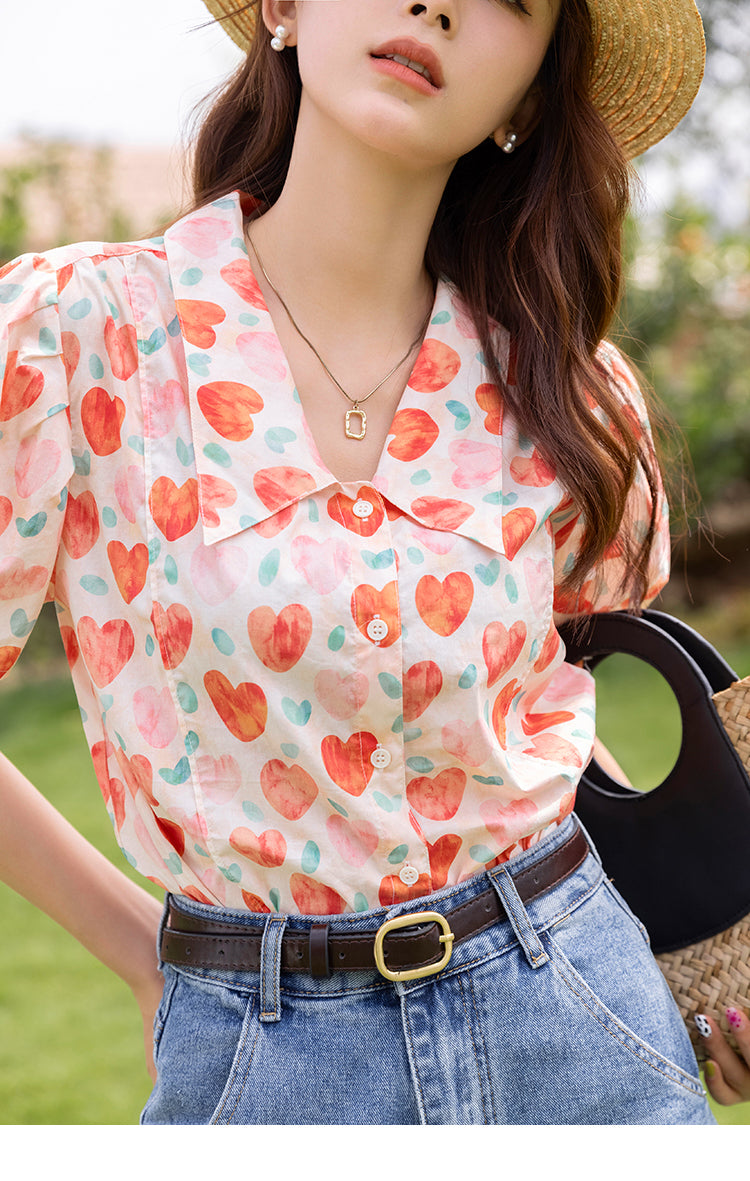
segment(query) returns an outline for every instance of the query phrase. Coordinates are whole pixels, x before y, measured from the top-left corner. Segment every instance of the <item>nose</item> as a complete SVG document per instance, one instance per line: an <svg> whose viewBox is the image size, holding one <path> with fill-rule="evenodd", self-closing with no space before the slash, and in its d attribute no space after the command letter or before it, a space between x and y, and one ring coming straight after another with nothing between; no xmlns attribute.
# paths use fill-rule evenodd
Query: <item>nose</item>
<svg viewBox="0 0 750 1181"><path fill-rule="evenodd" d="M455 4L454 0L426 0L426 3L411 3L408 8L411 14L417 16L423 16L429 24L439 24L445 32L455 31L456 21Z"/></svg>

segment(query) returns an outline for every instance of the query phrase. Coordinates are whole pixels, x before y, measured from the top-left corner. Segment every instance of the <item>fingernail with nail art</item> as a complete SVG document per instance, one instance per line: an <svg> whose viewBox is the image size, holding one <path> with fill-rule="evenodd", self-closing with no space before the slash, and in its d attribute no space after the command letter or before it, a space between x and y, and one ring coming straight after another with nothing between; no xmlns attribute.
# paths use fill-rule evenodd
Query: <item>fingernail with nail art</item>
<svg viewBox="0 0 750 1181"><path fill-rule="evenodd" d="M742 1024L742 1017L736 1008L728 1008L726 1011L726 1016L731 1026L735 1029L739 1029Z"/></svg>
<svg viewBox="0 0 750 1181"><path fill-rule="evenodd" d="M712 1034L712 1030L709 1022L705 1016L699 1014L694 1017L696 1027L700 1035L705 1038L709 1038Z"/></svg>

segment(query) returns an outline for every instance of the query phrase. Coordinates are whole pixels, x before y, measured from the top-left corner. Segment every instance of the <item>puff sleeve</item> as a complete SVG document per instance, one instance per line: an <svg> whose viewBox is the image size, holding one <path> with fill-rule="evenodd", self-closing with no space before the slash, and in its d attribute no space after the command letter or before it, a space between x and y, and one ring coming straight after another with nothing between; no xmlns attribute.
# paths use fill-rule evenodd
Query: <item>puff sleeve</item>
<svg viewBox="0 0 750 1181"><path fill-rule="evenodd" d="M619 534L609 545L602 560L586 579L577 594L562 590L562 582L574 564L585 532L585 520L568 495L549 519L555 546L555 593L554 608L557 618L627 609L637 605L629 594L623 592L623 581L626 571L621 538L628 535L637 540L646 535L651 517L652 496L644 473L640 465L630 490ZM644 400L635 377L616 348L605 341L600 347L598 356L611 374L611 379L625 406L644 434L651 438L651 429ZM670 571L670 541L668 508L665 494L660 481L655 537L649 563L646 595L640 606L646 607L667 583Z"/></svg>
<svg viewBox="0 0 750 1181"><path fill-rule="evenodd" d="M3 380L0 401L0 677L15 664L45 600L52 597L51 584L65 516L67 484L73 472L67 381L58 311L57 274L43 256L24 256L0 270L0 374Z"/></svg>

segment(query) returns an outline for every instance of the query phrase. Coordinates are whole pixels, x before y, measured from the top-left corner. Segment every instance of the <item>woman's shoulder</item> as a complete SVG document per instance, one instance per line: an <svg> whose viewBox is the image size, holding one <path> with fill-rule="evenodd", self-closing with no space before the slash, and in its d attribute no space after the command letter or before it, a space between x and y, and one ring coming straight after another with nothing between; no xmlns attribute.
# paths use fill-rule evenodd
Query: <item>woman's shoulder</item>
<svg viewBox="0 0 750 1181"><path fill-rule="evenodd" d="M166 259L162 237L117 243L82 242L56 247L43 252L31 252L21 255L0 268L0 322L13 323L44 308L70 302L70 298L85 287L87 294L79 297L96 304L95 292L99 294L103 305L123 283L128 260L144 256L155 261L157 272ZM169 276L164 268L165 283Z"/></svg>

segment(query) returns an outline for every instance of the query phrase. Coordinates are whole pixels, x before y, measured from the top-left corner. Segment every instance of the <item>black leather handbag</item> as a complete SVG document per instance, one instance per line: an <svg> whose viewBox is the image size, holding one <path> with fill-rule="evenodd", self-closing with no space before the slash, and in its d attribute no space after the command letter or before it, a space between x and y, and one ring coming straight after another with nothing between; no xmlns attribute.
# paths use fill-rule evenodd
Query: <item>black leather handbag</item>
<svg viewBox="0 0 750 1181"><path fill-rule="evenodd" d="M659 786L645 794L616 781L592 759L578 788L576 811L598 848L607 874L649 932L652 947L686 1020L698 1052L704 1050L688 1018L699 1012L709 1012L726 1028L723 1018L728 1004L750 1005L750 755L750 677L743 682L701 635L674 617L650 609L637 616L619 612L591 616L560 628L570 662L582 661L591 670L608 655L622 653L638 657L657 669L669 684L678 702L682 723L681 747L674 767Z"/></svg>

